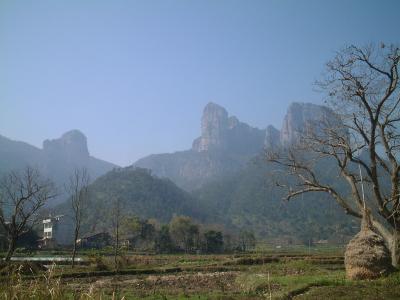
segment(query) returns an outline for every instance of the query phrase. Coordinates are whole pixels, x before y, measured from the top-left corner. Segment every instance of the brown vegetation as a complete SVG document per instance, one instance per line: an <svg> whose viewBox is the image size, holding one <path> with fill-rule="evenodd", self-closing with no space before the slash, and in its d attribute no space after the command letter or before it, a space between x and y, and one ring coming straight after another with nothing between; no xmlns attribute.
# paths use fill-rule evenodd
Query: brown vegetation
<svg viewBox="0 0 400 300"><path fill-rule="evenodd" d="M345 258L346 276L350 279L373 279L381 276L387 273L391 268L391 259L390 254L385 244L384 239L373 231L369 217L367 213L364 213L362 228L360 232L350 241L346 249Z"/></svg>

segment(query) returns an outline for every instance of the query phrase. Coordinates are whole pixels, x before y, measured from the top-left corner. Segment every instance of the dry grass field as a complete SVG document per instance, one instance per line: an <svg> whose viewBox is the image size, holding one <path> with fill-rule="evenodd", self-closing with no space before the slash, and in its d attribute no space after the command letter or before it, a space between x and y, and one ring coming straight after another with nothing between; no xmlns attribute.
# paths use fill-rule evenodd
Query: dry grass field
<svg viewBox="0 0 400 300"><path fill-rule="evenodd" d="M0 291L0 299L172 299L375 299L400 299L400 273L394 273L385 278L372 281L363 281L353 282L345 280L343 257L340 253L330 253L310 254L285 252L265 254L258 253L231 255L138 255L130 254L119 258L119 272L115 274L113 257L104 255L92 255L87 257L89 264L79 266L72 270L70 266L50 266L47 270L35 263L14 264L12 268L3 268Z"/></svg>

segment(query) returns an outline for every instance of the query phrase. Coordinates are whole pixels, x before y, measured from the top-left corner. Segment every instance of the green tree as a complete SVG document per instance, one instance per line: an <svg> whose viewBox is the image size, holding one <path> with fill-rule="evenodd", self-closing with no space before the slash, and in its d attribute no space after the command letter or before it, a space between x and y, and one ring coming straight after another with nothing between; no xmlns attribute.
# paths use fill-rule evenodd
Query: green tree
<svg viewBox="0 0 400 300"><path fill-rule="evenodd" d="M244 230L240 232L239 237L239 246L241 250L242 251L246 251L255 247L256 243L256 239L254 233L248 230Z"/></svg>
<svg viewBox="0 0 400 300"><path fill-rule="evenodd" d="M224 242L222 232L218 231L210 230L204 233L205 243L205 249L207 253L219 253L223 251Z"/></svg>
<svg viewBox="0 0 400 300"><path fill-rule="evenodd" d="M174 244L171 238L168 225L162 225L160 229L156 234L155 243L155 251L158 253L170 253L174 251L175 249Z"/></svg>
<svg viewBox="0 0 400 300"><path fill-rule="evenodd" d="M194 223L190 217L182 216L175 216L170 223L170 230L171 236L176 245L187 253L192 250L198 246L199 231L199 227Z"/></svg>
<svg viewBox="0 0 400 300"><path fill-rule="evenodd" d="M121 230L122 236L126 239L131 243L133 247L138 248L145 248L149 249L154 247L154 241L156 236L156 232L155 225L148 220L143 220L135 216L130 216L125 218L121 226Z"/></svg>

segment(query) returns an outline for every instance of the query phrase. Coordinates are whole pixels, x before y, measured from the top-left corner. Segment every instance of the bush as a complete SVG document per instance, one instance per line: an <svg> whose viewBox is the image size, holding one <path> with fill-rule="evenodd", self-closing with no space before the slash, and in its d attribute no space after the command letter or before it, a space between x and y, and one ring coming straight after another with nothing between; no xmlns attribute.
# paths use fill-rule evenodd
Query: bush
<svg viewBox="0 0 400 300"><path fill-rule="evenodd" d="M105 262L101 255L97 254L94 255L89 257L89 260L92 265L94 265L95 270L98 271L108 271L109 269L109 268Z"/></svg>

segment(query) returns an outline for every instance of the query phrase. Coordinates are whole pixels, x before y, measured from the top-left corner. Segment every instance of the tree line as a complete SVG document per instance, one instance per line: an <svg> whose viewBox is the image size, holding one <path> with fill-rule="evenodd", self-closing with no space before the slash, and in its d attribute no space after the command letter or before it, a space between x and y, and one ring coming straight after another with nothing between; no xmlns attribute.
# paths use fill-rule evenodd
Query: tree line
<svg viewBox="0 0 400 300"><path fill-rule="evenodd" d="M196 223L191 217L185 216L174 216L168 224L160 224L156 219L142 219L136 216L127 216L121 222L119 237L123 241L123 246L132 250L143 251L150 251L158 253L175 253L179 252L184 253L217 253L237 251L246 251L254 248L256 243L256 238L252 232L244 230L234 234L202 224Z"/></svg>

